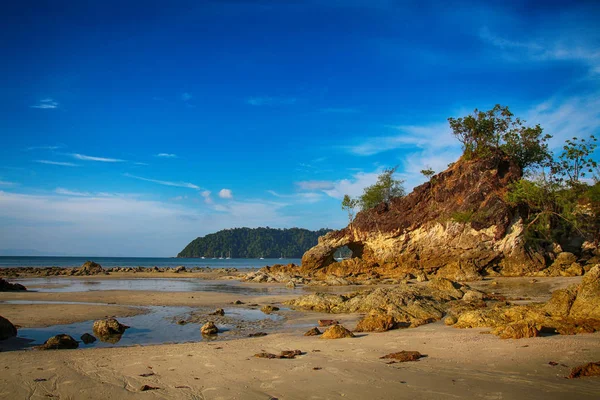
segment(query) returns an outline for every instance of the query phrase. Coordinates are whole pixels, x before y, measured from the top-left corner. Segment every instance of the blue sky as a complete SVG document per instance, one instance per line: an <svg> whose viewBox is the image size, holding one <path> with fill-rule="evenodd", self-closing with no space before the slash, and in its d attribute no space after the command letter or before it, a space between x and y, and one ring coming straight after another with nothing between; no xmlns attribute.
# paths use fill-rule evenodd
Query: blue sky
<svg viewBox="0 0 600 400"><path fill-rule="evenodd" d="M454 2L336 1L104 1L16 1L2 7L0 40L2 87L0 102L0 249L32 249L48 254L136 256L173 256L193 238L225 228L248 226L339 228L347 223L339 201L344 194L359 195L385 167L399 166L398 174L408 190L424 180L418 172L426 166L439 172L460 155L460 145L451 137L445 118L465 115L475 108L487 109L500 102L530 123L540 123L554 138L551 145L558 148L565 138L597 133L600 122L600 4L596 2Z"/></svg>

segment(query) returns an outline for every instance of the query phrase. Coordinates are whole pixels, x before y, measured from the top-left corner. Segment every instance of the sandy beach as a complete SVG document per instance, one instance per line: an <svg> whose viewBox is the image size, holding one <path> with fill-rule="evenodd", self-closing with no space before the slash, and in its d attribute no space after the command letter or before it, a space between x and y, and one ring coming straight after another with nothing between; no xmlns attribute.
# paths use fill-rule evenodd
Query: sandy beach
<svg viewBox="0 0 600 400"><path fill-rule="evenodd" d="M444 325L442 321L414 328L394 330L383 333L357 333L355 338L330 340L302 336L318 319L333 318L352 330L361 314L330 314L282 309L278 314L284 319L264 337L153 345L135 345L127 347L45 351L30 350L4 351L0 353L0 397L8 399L40 399L53 398L76 399L124 398L136 397L198 399L388 399L392 398L431 399L479 398L486 399L595 399L600 390L598 378L565 379L572 367L600 359L600 333L571 336L558 335L516 340L503 340L487 333L490 329L458 329ZM145 312L144 306L183 306L201 310L230 307L235 300L245 303L241 308L278 305L307 291L287 290L282 285L236 284L244 290L235 293L217 292L169 292L138 290L102 290L79 292L13 292L0 294L1 302L17 301L21 304L0 303L0 313L18 325L29 328L91 320L107 316L126 317ZM547 300L552 290L579 282L580 278L549 278L540 280L532 294L536 299ZM521 288L528 285L525 278L502 278L494 288L497 292L519 296ZM415 362L389 364L381 356L403 350L417 351L427 356ZM277 353L283 350L300 350L303 354L293 359L261 359L253 356L261 352ZM346 291L361 289L356 287L309 288L311 290ZM483 290L490 290L490 280L472 283ZM271 290L254 296L244 291L261 288ZM142 391L144 384L157 389Z"/></svg>

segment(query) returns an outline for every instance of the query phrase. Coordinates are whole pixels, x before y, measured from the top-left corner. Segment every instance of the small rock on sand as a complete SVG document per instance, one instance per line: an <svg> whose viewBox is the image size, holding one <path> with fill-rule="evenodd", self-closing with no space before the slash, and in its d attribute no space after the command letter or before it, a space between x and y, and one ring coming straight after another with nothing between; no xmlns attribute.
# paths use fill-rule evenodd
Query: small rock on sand
<svg viewBox="0 0 600 400"><path fill-rule="evenodd" d="M316 336L321 335L321 333L317 327L314 327L312 328L303 335L305 336Z"/></svg>
<svg viewBox="0 0 600 400"><path fill-rule="evenodd" d="M334 325L325 330L321 338L326 339L330 339L349 338L356 337L353 333L341 325Z"/></svg>
<svg viewBox="0 0 600 400"><path fill-rule="evenodd" d="M322 320L318 320L318 325L321 327L325 327L339 324L339 321L331 319L320 319Z"/></svg>
<svg viewBox="0 0 600 400"><path fill-rule="evenodd" d="M380 359L391 359L397 362L401 362L416 361L425 356L417 351L401 351L399 352L391 353L384 356L380 357Z"/></svg>

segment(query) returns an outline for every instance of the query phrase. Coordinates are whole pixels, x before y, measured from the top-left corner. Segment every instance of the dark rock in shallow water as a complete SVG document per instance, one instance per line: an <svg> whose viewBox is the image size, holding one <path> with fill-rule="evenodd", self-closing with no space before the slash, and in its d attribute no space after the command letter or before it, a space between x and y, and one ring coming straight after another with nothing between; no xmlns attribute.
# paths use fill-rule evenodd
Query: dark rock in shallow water
<svg viewBox="0 0 600 400"><path fill-rule="evenodd" d="M89 344L94 342L98 339L92 335L88 333L84 333L80 338L84 343L85 344Z"/></svg>
<svg viewBox="0 0 600 400"><path fill-rule="evenodd" d="M261 307L261 311L265 313L265 314L269 314L275 311L279 311L279 308L275 306L268 305L264 305L266 306Z"/></svg>
<svg viewBox="0 0 600 400"><path fill-rule="evenodd" d="M94 333L100 337L114 335L120 335L124 333L129 327L120 323L114 318L107 318L109 319L99 320L95 321L93 327Z"/></svg>
<svg viewBox="0 0 600 400"><path fill-rule="evenodd" d="M7 319L1 316L0 317L0 340L4 340L13 337L17 336L17 328Z"/></svg>
<svg viewBox="0 0 600 400"><path fill-rule="evenodd" d="M68 335L64 334L60 334L52 337L47 340L42 346L39 346L39 349L43 350L60 349L74 349L78 348L79 344L75 339Z"/></svg>
<svg viewBox="0 0 600 400"><path fill-rule="evenodd" d="M218 309L217 309L213 312L208 315L213 315L224 316L225 314L224 310L220 308Z"/></svg>
<svg viewBox="0 0 600 400"><path fill-rule="evenodd" d="M7 281L4 279L0 278L0 292L17 291L26 291L27 289L22 285L18 283L11 283Z"/></svg>
<svg viewBox="0 0 600 400"><path fill-rule="evenodd" d="M218 329L214 323L215 322L209 321L208 322L204 324L201 328L201 333L204 335L215 335L218 333Z"/></svg>

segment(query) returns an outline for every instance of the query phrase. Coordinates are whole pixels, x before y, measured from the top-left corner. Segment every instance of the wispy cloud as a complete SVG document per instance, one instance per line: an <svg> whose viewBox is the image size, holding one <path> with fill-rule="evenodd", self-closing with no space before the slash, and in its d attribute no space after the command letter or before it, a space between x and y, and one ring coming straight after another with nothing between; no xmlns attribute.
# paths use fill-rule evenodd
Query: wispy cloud
<svg viewBox="0 0 600 400"><path fill-rule="evenodd" d="M276 197L281 198L295 200L301 203L315 203L319 201L323 198L323 194L311 192L303 193L285 194L281 194L273 190L268 190L267 192L272 195Z"/></svg>
<svg viewBox="0 0 600 400"><path fill-rule="evenodd" d="M201 190L201 188L194 184L186 182L178 182L166 181L148 178L138 176L127 173L123 175L131 178L140 180L154 183L166 186L179 187L193 189L197 190Z"/></svg>
<svg viewBox="0 0 600 400"><path fill-rule="evenodd" d="M529 41L514 40L495 34L487 27L483 27L479 33L479 38L504 52L505 59L517 62L530 61L571 61L586 64L592 74L600 74L600 50L595 43L600 37L597 32L584 36L577 34L578 29L573 27L557 28L550 34L534 36Z"/></svg>
<svg viewBox="0 0 600 400"><path fill-rule="evenodd" d="M300 181L295 183L298 188L302 190L329 190L334 187L334 183L332 181L314 180L309 181Z"/></svg>
<svg viewBox="0 0 600 400"><path fill-rule="evenodd" d="M62 166L73 167L80 166L77 164L68 162L64 162L47 160L33 160L33 161L38 163L51 165Z"/></svg>
<svg viewBox="0 0 600 400"><path fill-rule="evenodd" d="M160 153L156 154L156 157L165 158L177 158L179 157L175 154L169 153Z"/></svg>
<svg viewBox="0 0 600 400"><path fill-rule="evenodd" d="M0 186L13 186L18 185L14 182L6 181L2 180L0 180Z"/></svg>
<svg viewBox="0 0 600 400"><path fill-rule="evenodd" d="M265 106L286 105L294 105L298 100L294 97L283 97L261 96L253 96L255 97L250 97L246 99L246 103L253 106Z"/></svg>
<svg viewBox="0 0 600 400"><path fill-rule="evenodd" d="M75 191L63 188L57 188L56 190L55 188L55 193L61 195L72 196L85 197L89 197L93 196L93 194L89 192L87 192Z"/></svg>
<svg viewBox="0 0 600 400"><path fill-rule="evenodd" d="M31 108L44 109L55 109L59 107L59 103L54 100L54 99L50 98L46 98L41 100L36 104L29 107Z"/></svg>
<svg viewBox="0 0 600 400"><path fill-rule="evenodd" d="M184 100L182 101L187 102L193 98L193 97L190 93L186 92L185 92L181 94L181 100Z"/></svg>
<svg viewBox="0 0 600 400"><path fill-rule="evenodd" d="M106 162L110 163L125 162L125 160L112 158L101 157L85 155L77 153L72 153L71 156L76 159L86 161Z"/></svg>
<svg viewBox="0 0 600 400"><path fill-rule="evenodd" d="M51 146L32 146L28 147L25 149L26 151L43 150L56 150L64 147L66 146L60 145L55 145Z"/></svg>
<svg viewBox="0 0 600 400"><path fill-rule="evenodd" d="M233 197L232 191L229 189L224 188L219 191L219 197L225 199L232 199Z"/></svg>

